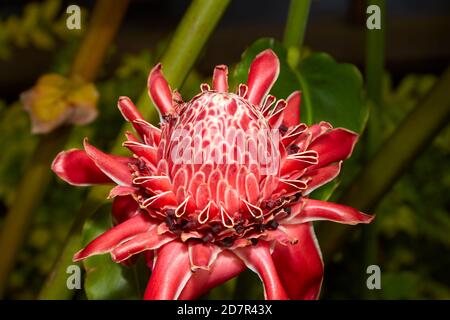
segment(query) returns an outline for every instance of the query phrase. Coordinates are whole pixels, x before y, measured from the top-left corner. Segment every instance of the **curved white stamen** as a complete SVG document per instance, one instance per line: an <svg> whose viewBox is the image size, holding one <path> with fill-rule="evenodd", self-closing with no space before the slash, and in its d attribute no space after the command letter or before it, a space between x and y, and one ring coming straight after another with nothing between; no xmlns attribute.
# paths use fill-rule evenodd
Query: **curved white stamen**
<svg viewBox="0 0 450 320"><path fill-rule="evenodd" d="M245 204L247 208L251 215L255 218L261 218L263 216L263 212L261 208L258 207L253 205L247 201L243 199L243 201ZM258 213L257 215L252 211L256 210Z"/></svg>
<svg viewBox="0 0 450 320"><path fill-rule="evenodd" d="M243 98L245 98L247 94L248 90L248 86L245 84L239 84L238 89L238 95Z"/></svg>
<svg viewBox="0 0 450 320"><path fill-rule="evenodd" d="M276 97L272 95L267 95L267 96L264 101L263 106L261 110L261 112L265 117L267 114L270 110L271 106L275 103L276 99Z"/></svg>
<svg viewBox="0 0 450 320"><path fill-rule="evenodd" d="M162 197L170 193L172 193L172 191L165 191L167 192L163 192L151 197L146 199L146 200L142 202L141 206L142 208L146 208L152 204L157 200Z"/></svg>
<svg viewBox="0 0 450 320"><path fill-rule="evenodd" d="M135 141L131 141L129 140L122 143L122 145L123 147L136 146L148 149L155 150L157 149L153 146L139 142Z"/></svg>
<svg viewBox="0 0 450 320"><path fill-rule="evenodd" d="M168 177L163 175L159 175L161 176L139 176L133 179L133 184L143 184L149 181L154 180L165 180L170 181Z"/></svg>
<svg viewBox="0 0 450 320"><path fill-rule="evenodd" d="M222 223L225 227L229 228L233 228L235 224L233 219L229 215L226 211L222 205L221 204L220 209ZM232 224L228 224L226 221L227 218L231 223ZM225 217L226 215L226 219Z"/></svg>
<svg viewBox="0 0 450 320"><path fill-rule="evenodd" d="M299 180L281 179L278 180L283 183L293 187L299 190L305 190L307 187L307 183L303 181Z"/></svg>
<svg viewBox="0 0 450 320"><path fill-rule="evenodd" d="M281 138L281 140L285 140L286 139L295 137L299 135L307 130L307 126L304 124L302 123L294 127L286 133L286 135Z"/></svg>
<svg viewBox="0 0 450 320"><path fill-rule="evenodd" d="M287 156L287 159L289 159L304 162L311 164L317 164L318 162L318 154L316 151L312 150L302 152L293 154Z"/></svg>
<svg viewBox="0 0 450 320"><path fill-rule="evenodd" d="M198 222L201 224L202 224L206 223L209 219L210 208L212 203L211 199L208 204L200 213L197 218ZM203 219L202 217L205 215L205 216Z"/></svg>
<svg viewBox="0 0 450 320"><path fill-rule="evenodd" d="M178 219L180 217L186 212L187 204L190 198L190 194L176 209L175 211L175 215Z"/></svg>
<svg viewBox="0 0 450 320"><path fill-rule="evenodd" d="M205 83L202 83L200 86L201 91L203 92L210 91L210 87L209 84Z"/></svg>
<svg viewBox="0 0 450 320"><path fill-rule="evenodd" d="M272 116L281 112L286 108L287 104L287 102L283 99L279 99L281 100L278 100L275 106L269 113L269 117L273 117Z"/></svg>

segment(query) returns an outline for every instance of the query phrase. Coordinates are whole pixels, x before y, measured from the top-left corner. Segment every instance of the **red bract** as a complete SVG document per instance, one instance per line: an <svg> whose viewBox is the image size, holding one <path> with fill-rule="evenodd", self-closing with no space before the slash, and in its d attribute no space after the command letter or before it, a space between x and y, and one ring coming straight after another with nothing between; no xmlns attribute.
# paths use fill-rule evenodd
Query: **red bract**
<svg viewBox="0 0 450 320"><path fill-rule="evenodd" d="M134 255L144 252L152 271L145 295L145 299L194 299L248 268L257 273L263 281L266 299L314 299L318 297L322 281L323 267L320 251L314 234L312 221L327 220L346 224L369 223L373 218L350 207L307 198L310 192L338 176L342 161L350 156L357 139L357 134L342 128L333 129L331 125L324 122L310 126L300 123L299 109L300 93L295 92L285 100L277 100L268 94L279 73L278 57L269 49L258 55L250 66L248 85L240 84L236 94L228 92L227 66L215 67L212 89L206 84L201 85L202 92L188 102L183 102L179 94L171 90L158 64L151 72L148 83L149 93L161 116L161 128L157 128L145 121L131 101L124 96L119 99L118 106L125 119L132 124L139 137L129 133L123 145L133 153L133 157L120 157L103 153L84 140L85 150L71 150L60 153L51 167L63 180L75 185L88 185L102 183L116 183L109 196L114 199L112 212L116 226L98 237L73 257L75 261L97 254L110 253L115 262L126 262Z"/></svg>

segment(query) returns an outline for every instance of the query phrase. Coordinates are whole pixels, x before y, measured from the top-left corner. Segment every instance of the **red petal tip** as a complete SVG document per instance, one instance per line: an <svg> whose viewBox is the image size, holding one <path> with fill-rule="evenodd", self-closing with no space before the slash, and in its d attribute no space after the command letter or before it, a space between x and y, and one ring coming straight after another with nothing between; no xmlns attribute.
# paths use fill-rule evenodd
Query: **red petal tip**
<svg viewBox="0 0 450 320"><path fill-rule="evenodd" d="M170 113L173 111L172 100L172 91L169 85L162 72L162 64L158 63L151 71L148 80L148 89L150 97L155 105L158 109L161 115L165 115Z"/></svg>
<svg viewBox="0 0 450 320"><path fill-rule="evenodd" d="M283 124L284 125L289 128L297 125L300 124L300 112L301 92L299 91L295 91L286 99L287 105L284 111Z"/></svg>
<svg viewBox="0 0 450 320"><path fill-rule="evenodd" d="M248 92L247 97L250 102L255 105L260 105L264 97L267 95L277 78L280 70L280 65L278 57L271 49L267 49L256 56L250 67L248 79Z"/></svg>
<svg viewBox="0 0 450 320"><path fill-rule="evenodd" d="M213 75L213 89L219 92L227 92L228 90L228 67L225 65L219 65L215 67Z"/></svg>

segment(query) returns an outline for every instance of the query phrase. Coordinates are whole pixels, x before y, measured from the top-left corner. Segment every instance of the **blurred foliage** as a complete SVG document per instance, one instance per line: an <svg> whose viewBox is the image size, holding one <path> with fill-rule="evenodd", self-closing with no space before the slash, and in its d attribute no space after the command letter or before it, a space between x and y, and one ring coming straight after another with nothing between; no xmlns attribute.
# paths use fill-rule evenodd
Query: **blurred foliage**
<svg viewBox="0 0 450 320"><path fill-rule="evenodd" d="M450 299L450 277L448 273L450 266L450 258L448 254L450 247L450 218L449 214L450 202L448 195L450 188L450 126L444 129L415 161L412 166L385 197L375 212L377 216L376 222L372 227L377 228L378 255L377 259L381 269L381 290L374 292L374 297L384 299ZM411 74L402 79L400 83L394 87L389 76L386 76L382 105L380 111L380 126L378 134L381 144L394 130L399 123L429 91L436 80L436 76ZM353 242L345 251L337 252L327 266L323 298L361 298L369 291L365 286L366 273L362 251L363 242ZM360 279L356 279L356 284L349 284L350 274L360 275Z"/></svg>
<svg viewBox="0 0 450 320"><path fill-rule="evenodd" d="M32 2L26 5L21 16L10 16L4 20L0 20L0 59L9 59L12 55L14 46L21 48L25 48L31 46L41 50L50 50L55 48L59 40L69 37L76 37L80 35L82 31L74 30L68 30L66 26L66 16L64 11L61 15L62 0L47 0L42 2ZM82 10L82 16L86 14L86 10Z"/></svg>
<svg viewBox="0 0 450 320"><path fill-rule="evenodd" d="M58 179L54 179L40 208L36 210L26 242L18 258L17 264L10 278L8 297L21 299L34 298L50 270L62 246L87 189L79 188L74 188ZM95 84L100 94L100 99L98 103L99 116L91 125L75 127L65 148L80 148L84 137L89 136L92 143L103 149L109 148L117 134L117 130L123 123L123 119L116 106L118 97L124 95L136 100L142 91L142 85L146 83L148 72L153 62L153 54L146 50L137 54L124 57L113 73L104 80ZM3 208L0 214L0 227L2 217L14 197L14 190L21 177L28 160L36 145L38 136L32 135L30 131L30 121L20 102L15 102L9 105L0 102L0 146L2 153L0 164L0 203ZM63 54L68 54L65 48Z"/></svg>
<svg viewBox="0 0 450 320"><path fill-rule="evenodd" d="M448 126L413 164L411 168L397 184L389 195L385 197L377 211L381 217L378 224L380 244L380 258L388 275L384 278L384 289L388 292L386 298L399 299L403 298L416 299L450 299L450 277L448 273L450 266L450 256L445 253L450 251L450 218L449 214L450 202L448 195L450 188L450 126ZM404 78L395 90L389 88L390 81L385 81L389 84L385 91L385 104L382 111L383 117L382 123L385 137L390 133L412 107L425 96L435 82L436 78L430 75L411 75ZM409 282L416 285L409 285L410 290L402 290L402 285Z"/></svg>
<svg viewBox="0 0 450 320"><path fill-rule="evenodd" d="M26 165L26 161L30 156L37 142L37 137L30 134L30 123L28 115L25 112L20 102L16 102L8 106L2 108L0 120L0 147L3 151L0 163L0 175L2 178L0 181L0 197L6 205L10 204L13 198L14 187L21 177L21 173Z"/></svg>

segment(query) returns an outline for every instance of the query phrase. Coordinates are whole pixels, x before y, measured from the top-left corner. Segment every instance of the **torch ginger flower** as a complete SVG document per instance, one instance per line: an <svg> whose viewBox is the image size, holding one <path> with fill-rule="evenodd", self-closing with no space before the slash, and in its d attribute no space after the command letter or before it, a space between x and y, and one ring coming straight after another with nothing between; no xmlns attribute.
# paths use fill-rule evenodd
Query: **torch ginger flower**
<svg viewBox="0 0 450 320"><path fill-rule="evenodd" d="M112 212L115 226L95 239L74 256L74 262L98 254L109 253L115 262L123 263L135 255L144 252L152 273L145 292L144 299L195 299L248 268L257 273L263 282L266 299L318 299L323 277L323 264L312 222L318 220L327 220L346 224L369 223L373 218L351 207L307 198L312 191L335 178L339 173L342 161L350 156L357 139L357 134L342 128L333 129L331 125L324 122L310 126L300 123L300 92L294 92L285 100L279 100L268 94L279 73L279 59L270 49L259 54L251 64L247 85L240 84L236 93L228 92L227 67L222 65L215 68L211 88L206 83L201 86L201 92L189 102L183 102L179 93L170 89L159 64L151 71L148 82L149 94L161 116L160 129L146 122L128 97L119 98L118 106L125 119L131 123L139 137L129 132L123 146L132 151L133 157L124 157L105 154L84 140L84 150L71 150L60 153L53 162L52 169L62 179L73 185L85 185L115 183L109 197L114 198Z"/></svg>

